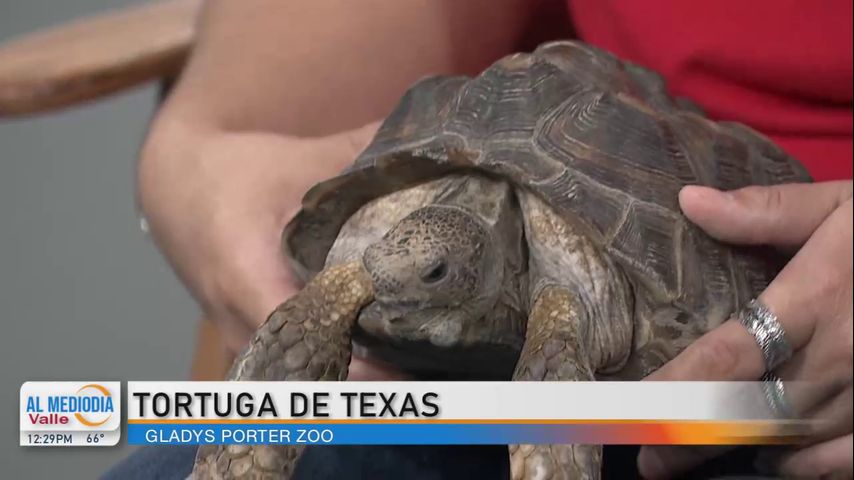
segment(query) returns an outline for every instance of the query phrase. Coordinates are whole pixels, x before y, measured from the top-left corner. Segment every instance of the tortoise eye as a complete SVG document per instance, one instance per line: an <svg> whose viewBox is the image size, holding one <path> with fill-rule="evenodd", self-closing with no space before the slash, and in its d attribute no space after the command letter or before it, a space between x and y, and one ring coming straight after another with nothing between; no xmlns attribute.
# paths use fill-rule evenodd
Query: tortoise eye
<svg viewBox="0 0 854 480"><path fill-rule="evenodd" d="M431 284L441 281L447 274L448 269L445 260L440 260L434 265L421 275L421 278L424 283Z"/></svg>

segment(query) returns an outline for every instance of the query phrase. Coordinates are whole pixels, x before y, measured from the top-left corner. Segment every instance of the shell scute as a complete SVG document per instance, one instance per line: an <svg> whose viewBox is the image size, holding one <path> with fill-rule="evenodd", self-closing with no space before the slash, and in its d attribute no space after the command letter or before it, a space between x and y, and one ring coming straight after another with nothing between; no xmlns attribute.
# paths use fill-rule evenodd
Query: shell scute
<svg viewBox="0 0 854 480"><path fill-rule="evenodd" d="M471 169L508 179L518 187L534 193L566 220L589 229L590 236L620 263L636 284L646 286L649 297L694 309L699 314L715 305L737 305L774 275L751 253L733 253L689 225L678 208L678 192L686 184L701 184L730 190L748 185L810 180L804 169L769 140L745 126L706 119L690 101L669 97L663 79L653 72L578 41L545 44L532 53L507 56L476 77L434 77L422 80L408 91L380 129L372 143L343 175L312 188L305 198L303 210L284 231L285 251L308 277L319 270L342 224L360 207L374 198L457 171Z"/></svg>

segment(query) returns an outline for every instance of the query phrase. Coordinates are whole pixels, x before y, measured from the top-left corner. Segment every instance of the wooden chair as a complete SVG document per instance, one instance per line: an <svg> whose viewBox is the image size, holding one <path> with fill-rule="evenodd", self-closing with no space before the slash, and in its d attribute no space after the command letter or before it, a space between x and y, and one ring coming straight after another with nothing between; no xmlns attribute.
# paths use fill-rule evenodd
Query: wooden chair
<svg viewBox="0 0 854 480"><path fill-rule="evenodd" d="M195 20L201 0L170 0L100 15L31 34L0 44L0 118L42 113L96 99L149 82L172 78L178 74L191 48L195 35Z"/></svg>
<svg viewBox="0 0 854 480"><path fill-rule="evenodd" d="M91 101L150 82L170 83L179 73L193 45L196 19L202 0L170 0L99 15L31 34L0 44L0 119L45 113ZM199 323L191 374L192 379L211 380L223 378L233 359L225 348L219 331L212 322L202 319Z"/></svg>

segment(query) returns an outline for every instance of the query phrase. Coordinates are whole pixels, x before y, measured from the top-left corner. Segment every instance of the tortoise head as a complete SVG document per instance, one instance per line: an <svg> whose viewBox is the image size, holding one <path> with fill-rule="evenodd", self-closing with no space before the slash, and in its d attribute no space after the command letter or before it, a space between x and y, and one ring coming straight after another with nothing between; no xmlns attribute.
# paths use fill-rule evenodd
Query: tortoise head
<svg viewBox="0 0 854 480"><path fill-rule="evenodd" d="M503 270L500 248L494 233L477 214L456 206L430 205L414 211L400 221L379 241L369 246L364 252L363 263L373 282L375 301L359 316L359 326L371 335L396 341L426 341L437 347L463 347L489 336L487 322L478 321L490 312L499 296Z"/></svg>

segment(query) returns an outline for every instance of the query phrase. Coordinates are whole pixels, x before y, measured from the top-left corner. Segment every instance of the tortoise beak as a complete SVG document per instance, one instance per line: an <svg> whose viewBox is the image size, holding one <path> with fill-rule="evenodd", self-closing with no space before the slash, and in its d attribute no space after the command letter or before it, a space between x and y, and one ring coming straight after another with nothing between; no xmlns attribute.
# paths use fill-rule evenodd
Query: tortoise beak
<svg viewBox="0 0 854 480"><path fill-rule="evenodd" d="M370 303L367 307L363 308L358 317L357 324L368 334L381 339L388 339L390 336L388 326L402 319L404 312L392 307L382 305L375 301Z"/></svg>

